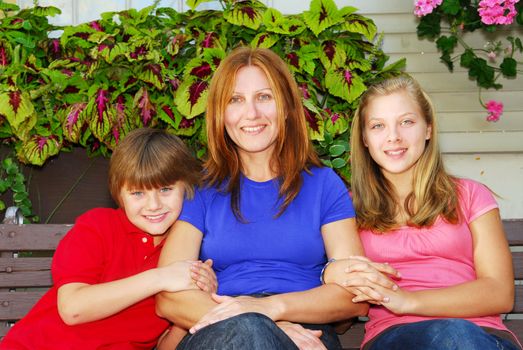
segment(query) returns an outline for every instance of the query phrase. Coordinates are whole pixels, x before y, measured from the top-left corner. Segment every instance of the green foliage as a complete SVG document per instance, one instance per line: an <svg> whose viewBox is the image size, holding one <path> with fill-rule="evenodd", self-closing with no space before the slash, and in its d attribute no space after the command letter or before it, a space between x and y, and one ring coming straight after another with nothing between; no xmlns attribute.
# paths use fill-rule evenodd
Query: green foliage
<svg viewBox="0 0 523 350"><path fill-rule="evenodd" d="M17 206L25 217L33 221L38 221L38 218L32 214L32 205L29 199L26 187L26 181L24 176L21 172L20 168L16 161L13 160L12 157L8 156L1 161L0 166L0 196L10 191L12 195L13 205ZM0 211L6 210L6 204L0 199Z"/></svg>
<svg viewBox="0 0 523 350"><path fill-rule="evenodd" d="M427 39L435 40L438 49L441 53L440 59L452 73L454 66L454 62L459 62L461 66L468 69L469 77L476 82L479 87L487 89L491 88L498 89L502 88L502 84L497 82L499 77L516 78L518 71L518 63L514 57L518 53L522 54L521 38L506 37L507 42L501 41L487 42L482 48L474 48L467 44L466 34L477 30L491 33L503 28L503 25L488 25L483 23L478 12L478 1L462 0L444 0L441 5L435 8L432 13L424 16L420 19L417 28L418 37ZM517 15L514 22L513 27L523 26L523 3L519 1L516 5Z"/></svg>
<svg viewBox="0 0 523 350"><path fill-rule="evenodd" d="M284 15L258 1L222 0L223 10L193 11L203 0L186 1L192 10L180 14L172 8L151 7L103 14L99 20L74 26L57 27L48 23L47 17L61 12L55 7L37 7L21 10L0 0L0 8L5 15L0 24L0 133L3 143L13 145L22 163L41 165L50 157L79 144L91 154L109 155L114 146L132 129L144 126L163 128L182 137L200 158L205 155L204 114L209 82L220 61L232 49L240 45L267 47L279 54L289 65L302 91L310 135L325 163L335 168L342 175L350 180L348 136L352 115L358 104L358 98L373 81L399 72L404 66L404 59L386 67L388 58L381 49L380 39L376 37L377 28L371 20L355 13L354 7L337 8L333 0L312 0L309 10L301 14ZM48 32L63 29L60 39L47 38Z"/></svg>

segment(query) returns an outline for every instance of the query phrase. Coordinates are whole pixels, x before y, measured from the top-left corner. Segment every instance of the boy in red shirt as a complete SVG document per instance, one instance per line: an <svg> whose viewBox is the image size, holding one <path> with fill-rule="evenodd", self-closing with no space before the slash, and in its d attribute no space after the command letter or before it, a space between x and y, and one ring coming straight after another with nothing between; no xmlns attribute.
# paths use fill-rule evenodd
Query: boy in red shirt
<svg viewBox="0 0 523 350"><path fill-rule="evenodd" d="M166 233L179 216L185 194L191 196L200 175L200 166L180 139L161 130L144 128L130 132L116 148L111 158L109 170L109 189L120 209L98 208L89 211L80 216L73 227L60 242L53 258L52 271L54 285L22 320L16 323L0 344L2 350L43 349L152 349L159 340L166 343L172 340L176 332L171 332L171 340L168 334L169 321L156 316L154 294L163 291L177 291L197 288L207 291L216 292L216 279L210 262L179 262L160 268L156 266Z"/></svg>

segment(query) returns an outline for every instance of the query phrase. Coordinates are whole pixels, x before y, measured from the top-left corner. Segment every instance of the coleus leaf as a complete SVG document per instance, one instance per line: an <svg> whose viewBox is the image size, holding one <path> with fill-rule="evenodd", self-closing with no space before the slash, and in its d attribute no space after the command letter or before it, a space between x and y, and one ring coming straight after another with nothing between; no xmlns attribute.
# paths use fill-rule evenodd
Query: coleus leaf
<svg viewBox="0 0 523 350"><path fill-rule="evenodd" d="M162 67L158 64L150 64L143 67L138 76L142 81L149 83L155 86L158 90L163 90L165 87L164 79L162 73Z"/></svg>
<svg viewBox="0 0 523 350"><path fill-rule="evenodd" d="M307 123L309 136L310 140L316 140L320 141L324 139L324 123L320 111L317 106L313 104L311 100L307 100L303 100L304 107L304 111Z"/></svg>
<svg viewBox="0 0 523 350"><path fill-rule="evenodd" d="M171 127L176 130L182 118L181 114L180 114L176 108L174 108L168 104L165 104L159 108L157 116L163 121Z"/></svg>
<svg viewBox="0 0 523 350"><path fill-rule="evenodd" d="M377 28L373 20L357 14L351 14L348 16L346 16L344 21L341 27L342 29L350 32L362 34L368 41L372 41L377 33Z"/></svg>
<svg viewBox="0 0 523 350"><path fill-rule="evenodd" d="M182 117L178 126L178 128L173 130L173 133L180 136L185 136L189 137L195 135L197 132L201 127L202 120L200 118L196 118L190 119Z"/></svg>
<svg viewBox="0 0 523 350"><path fill-rule="evenodd" d="M306 29L306 25L302 21L297 18L286 17L282 15L279 11L273 8L268 8L265 12L262 19L264 26L265 24L266 31L279 34L290 35L298 35Z"/></svg>
<svg viewBox="0 0 523 350"><path fill-rule="evenodd" d="M44 17L52 17L54 16L62 13L60 9L56 7L51 6L45 7L39 6L37 6L32 9L32 13L37 16Z"/></svg>
<svg viewBox="0 0 523 350"><path fill-rule="evenodd" d="M311 2L309 11L305 11L303 15L305 22L309 29L317 36L323 31L328 28L343 21L343 18L338 10L336 5L333 0L312 0Z"/></svg>
<svg viewBox="0 0 523 350"><path fill-rule="evenodd" d="M60 151L61 145L58 137L54 135L50 136L46 136L34 135L29 139L22 144L22 147L18 151L18 156L23 162L32 164L42 166L48 158L56 154Z"/></svg>
<svg viewBox="0 0 523 350"><path fill-rule="evenodd" d="M269 48L273 46L276 42L277 43L280 38L278 35L276 35L269 33L258 33L250 43L251 47Z"/></svg>
<svg viewBox="0 0 523 350"><path fill-rule="evenodd" d="M0 39L0 66L5 67L9 65L10 63L11 50L7 42Z"/></svg>
<svg viewBox="0 0 523 350"><path fill-rule="evenodd" d="M176 92L175 100L175 104L182 115L189 119L201 114L205 111L206 103L208 92L208 82L194 77L190 78L186 78Z"/></svg>
<svg viewBox="0 0 523 350"><path fill-rule="evenodd" d="M156 114L156 109L153 103L151 102L148 91L145 87L142 87L136 94L134 98L134 105L138 107L143 125L149 125L152 119Z"/></svg>
<svg viewBox="0 0 523 350"><path fill-rule="evenodd" d="M244 26L252 29L257 30L262 23L263 13L267 8L260 2L256 1L243 1L241 2L235 2L233 6L224 10L223 13L224 18L230 23L235 25Z"/></svg>
<svg viewBox="0 0 523 350"><path fill-rule="evenodd" d="M327 89L331 94L342 98L350 103L354 101L364 92L366 88L364 84L363 79L348 69L339 69L335 70L331 70L327 71L325 82Z"/></svg>
<svg viewBox="0 0 523 350"><path fill-rule="evenodd" d="M86 118L85 112L87 104L85 103L75 103L66 110L62 126L63 134L64 138L68 141L75 143L79 142Z"/></svg>
<svg viewBox="0 0 523 350"><path fill-rule="evenodd" d="M95 59L101 57L108 63L112 63L116 59L121 56L127 56L129 53L129 48L127 44L120 42L113 46L103 45L96 46L91 49L91 56Z"/></svg>
<svg viewBox="0 0 523 350"><path fill-rule="evenodd" d="M96 94L94 99L91 99L86 107L87 111L86 110L89 128L94 136L99 140L103 140L111 130L112 122L112 112L109 100L109 92L103 89L99 89Z"/></svg>
<svg viewBox="0 0 523 350"><path fill-rule="evenodd" d="M186 4L194 11L198 5L199 6L202 3L208 2L212 2L216 0L186 0Z"/></svg>
<svg viewBox="0 0 523 350"><path fill-rule="evenodd" d="M319 57L324 67L328 70L337 68L341 66L345 63L346 57L346 53L342 45L337 45L336 41L332 40L327 40L321 43L321 49L319 53Z"/></svg>
<svg viewBox="0 0 523 350"><path fill-rule="evenodd" d="M343 113L328 111L327 116L325 120L325 130L329 132L332 135L338 135L343 133L348 130L349 124L347 116ZM330 156L338 156L339 154L335 155ZM346 152L345 150L340 153Z"/></svg>
<svg viewBox="0 0 523 350"><path fill-rule="evenodd" d="M29 131L33 128L36 123L36 117L35 110L28 93L17 90L10 91L6 91L0 94L0 116L4 116L10 125L14 134L19 138L23 140L27 139L29 135Z"/></svg>

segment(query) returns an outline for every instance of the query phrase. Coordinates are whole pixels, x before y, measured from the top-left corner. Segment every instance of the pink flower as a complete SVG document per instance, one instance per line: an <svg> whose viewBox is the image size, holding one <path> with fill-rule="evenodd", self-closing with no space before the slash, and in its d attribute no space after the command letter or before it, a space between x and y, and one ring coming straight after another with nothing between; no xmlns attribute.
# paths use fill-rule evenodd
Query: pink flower
<svg viewBox="0 0 523 350"><path fill-rule="evenodd" d="M500 118L503 112L503 103L492 100L491 100L486 103L486 109L488 110L489 114L486 119L487 121L492 122L497 122Z"/></svg>
<svg viewBox="0 0 523 350"><path fill-rule="evenodd" d="M478 12L481 17L481 21L485 24L490 25L507 25L513 23L513 18L517 15L517 11L515 9L515 3L519 2L519 0L482 0L479 4Z"/></svg>
<svg viewBox="0 0 523 350"><path fill-rule="evenodd" d="M489 59L489 61L494 62L496 60L497 56L496 52L492 51L490 51L487 55L487 56Z"/></svg>
<svg viewBox="0 0 523 350"><path fill-rule="evenodd" d="M440 5L442 5L441 4L443 0L415 0L414 4L415 6L414 13L419 17L425 16L426 15L432 13L433 9Z"/></svg>

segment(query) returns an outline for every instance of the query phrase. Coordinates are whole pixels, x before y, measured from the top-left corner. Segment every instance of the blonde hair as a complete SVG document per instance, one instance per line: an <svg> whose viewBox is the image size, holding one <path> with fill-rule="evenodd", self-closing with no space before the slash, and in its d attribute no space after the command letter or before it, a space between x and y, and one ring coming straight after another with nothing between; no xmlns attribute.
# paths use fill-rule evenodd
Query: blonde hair
<svg viewBox="0 0 523 350"><path fill-rule="evenodd" d="M201 172L201 166L185 145L177 136L169 134L164 130L148 128L140 128L129 132L123 140L118 144L111 157L109 167L109 190L116 203L121 207L120 191L125 186L135 189L153 189L171 185L179 181L183 182L187 196L191 198L194 192L193 187L199 183Z"/></svg>
<svg viewBox="0 0 523 350"><path fill-rule="evenodd" d="M399 226L395 219L402 208L408 217L407 224L416 227L431 226L439 215L451 223L457 223L460 217L458 202L458 197L455 179L446 172L440 152L437 135L437 125L433 106L428 96L413 78L407 75L403 75L385 80L369 87L367 91L362 95L352 123L351 146L352 186L353 200L357 216L357 223L360 228L381 232L392 230ZM431 126L431 136L426 142L424 151L414 166L412 190L403 203L398 203L393 186L383 175L378 165L372 158L364 142L363 137L366 115L368 107L375 97L389 95L399 91L405 91L418 104L427 125Z"/></svg>
<svg viewBox="0 0 523 350"><path fill-rule="evenodd" d="M231 138L227 134L224 123L225 111L233 93L237 73L240 68L248 66L254 66L260 68L265 74L275 97L279 130L271 162L271 168L275 171L280 182L279 193L283 201L278 214L282 213L297 195L302 183L301 170L309 170L310 166L322 166L308 137L305 114L301 100L301 93L285 62L276 54L269 49L241 47L232 51L220 64L212 79L209 90L207 105L206 120L208 140L208 157L204 166L206 170L204 181L210 186L218 186L225 192L231 193L231 207L235 216L241 221L243 221L239 207L240 197L240 174L243 169L237 147Z"/></svg>

